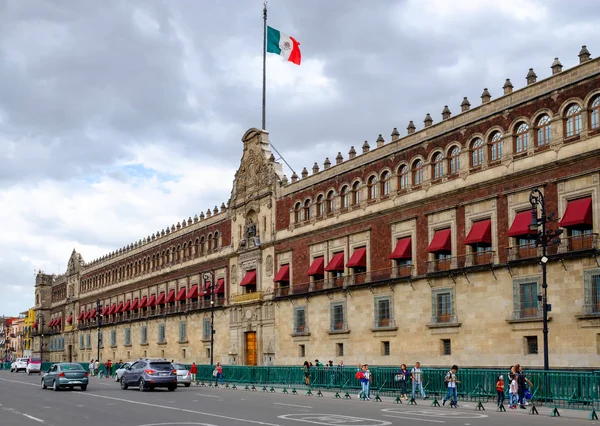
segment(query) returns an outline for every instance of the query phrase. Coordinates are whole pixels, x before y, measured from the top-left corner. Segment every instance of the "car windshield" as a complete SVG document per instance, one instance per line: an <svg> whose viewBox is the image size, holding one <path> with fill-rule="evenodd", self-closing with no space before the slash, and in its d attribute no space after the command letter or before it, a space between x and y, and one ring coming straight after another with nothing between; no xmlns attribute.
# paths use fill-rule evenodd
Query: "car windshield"
<svg viewBox="0 0 600 426"><path fill-rule="evenodd" d="M173 369L173 367L171 363L167 362L153 362L151 363L150 364L151 368L161 371L168 371Z"/></svg>
<svg viewBox="0 0 600 426"><path fill-rule="evenodd" d="M67 364L62 364L60 365L60 369L63 371L71 371L84 370L82 366L79 364L74 363L71 363Z"/></svg>
<svg viewBox="0 0 600 426"><path fill-rule="evenodd" d="M187 366L186 366L182 364L172 364L174 368L174 369L179 370L187 370Z"/></svg>

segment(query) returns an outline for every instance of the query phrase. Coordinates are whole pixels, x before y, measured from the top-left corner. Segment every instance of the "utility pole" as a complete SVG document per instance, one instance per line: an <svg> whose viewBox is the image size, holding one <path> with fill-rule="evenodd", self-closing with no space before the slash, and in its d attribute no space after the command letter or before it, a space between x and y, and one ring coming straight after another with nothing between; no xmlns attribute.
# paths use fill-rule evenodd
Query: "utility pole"
<svg viewBox="0 0 600 426"><path fill-rule="evenodd" d="M101 333L100 329L102 324L102 319L100 301L101 300L97 299L96 309L97 325L97 359L99 363L100 357L101 334Z"/></svg>

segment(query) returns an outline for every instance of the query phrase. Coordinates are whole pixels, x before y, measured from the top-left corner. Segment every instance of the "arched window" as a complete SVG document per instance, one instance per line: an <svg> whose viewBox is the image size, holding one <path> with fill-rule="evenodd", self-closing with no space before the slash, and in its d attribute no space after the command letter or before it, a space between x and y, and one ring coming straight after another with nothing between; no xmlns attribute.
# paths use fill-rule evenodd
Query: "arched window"
<svg viewBox="0 0 600 426"><path fill-rule="evenodd" d="M471 145L471 167L478 167L482 165L484 161L484 157L483 142L480 138L476 138Z"/></svg>
<svg viewBox="0 0 600 426"><path fill-rule="evenodd" d="M360 198L361 200L360 193L361 183L357 181L352 186L352 204L356 206L356 205L360 204Z"/></svg>
<svg viewBox="0 0 600 426"><path fill-rule="evenodd" d="M214 238L214 243L213 248L216 249L220 248L221 242L220 238L220 234L219 231L215 231Z"/></svg>
<svg viewBox="0 0 600 426"><path fill-rule="evenodd" d="M582 116L581 107L576 104L572 104L567 110L566 116L566 120L565 133L566 137L570 137L575 136L580 134L582 129Z"/></svg>
<svg viewBox="0 0 600 426"><path fill-rule="evenodd" d="M200 246L199 248L200 254L204 255L206 246L205 245L205 238L203 235L200 240Z"/></svg>
<svg viewBox="0 0 600 426"><path fill-rule="evenodd" d="M398 172L398 190L406 190L408 187L409 181L408 177L409 178L408 168L406 165L402 165L404 166L401 166Z"/></svg>
<svg viewBox="0 0 600 426"><path fill-rule="evenodd" d="M433 179L439 179L443 176L444 172L443 161L443 154L439 152L435 154L432 160L432 171Z"/></svg>
<svg viewBox="0 0 600 426"><path fill-rule="evenodd" d="M368 191L368 200L375 200L377 197L377 177L375 176L370 176L368 179L367 183Z"/></svg>
<svg viewBox="0 0 600 426"><path fill-rule="evenodd" d="M600 129L600 96L596 96L596 97L592 102L591 106L590 107L590 128L594 130L596 129Z"/></svg>
<svg viewBox="0 0 600 426"><path fill-rule="evenodd" d="M423 183L423 163L421 160L417 160L413 163L412 172L412 184L415 185L419 185Z"/></svg>
<svg viewBox="0 0 600 426"><path fill-rule="evenodd" d="M536 146L544 146L549 144L551 139L551 132L550 119L548 115L544 114L537 120L536 129Z"/></svg>
<svg viewBox="0 0 600 426"><path fill-rule="evenodd" d="M302 219L302 206L300 202L297 202L294 208L294 222L297 223L301 223Z"/></svg>
<svg viewBox="0 0 600 426"><path fill-rule="evenodd" d="M310 211L310 200L305 200L304 205L304 220L310 220L311 216Z"/></svg>
<svg viewBox="0 0 600 426"><path fill-rule="evenodd" d="M449 173L452 174L456 174L459 172L460 168L460 148L456 146L452 148L450 152L448 162L449 160Z"/></svg>
<svg viewBox="0 0 600 426"><path fill-rule="evenodd" d="M331 213L334 212L335 208L335 194L333 190L332 190L327 193L327 201L326 199L327 204L326 207L327 213Z"/></svg>
<svg viewBox="0 0 600 426"><path fill-rule="evenodd" d="M501 159L502 155L502 136L500 132L496 131L490 137L489 147L490 155L490 161L496 161Z"/></svg>
<svg viewBox="0 0 600 426"><path fill-rule="evenodd" d="M380 190L381 196L388 196L390 192L391 188L390 181L390 174L388 171L384 171L381 175L380 186Z"/></svg>
<svg viewBox="0 0 600 426"><path fill-rule="evenodd" d="M515 135L515 154L526 152L528 148L529 140L528 141L529 133L529 127L526 123L522 123L517 126L517 129Z"/></svg>
<svg viewBox="0 0 600 426"><path fill-rule="evenodd" d="M341 208L348 208L349 204L349 187L346 185L344 185L341 190Z"/></svg>
<svg viewBox="0 0 600 426"><path fill-rule="evenodd" d="M316 203L316 216L318 217L322 217L324 213L324 210L323 195L321 194L317 196Z"/></svg>

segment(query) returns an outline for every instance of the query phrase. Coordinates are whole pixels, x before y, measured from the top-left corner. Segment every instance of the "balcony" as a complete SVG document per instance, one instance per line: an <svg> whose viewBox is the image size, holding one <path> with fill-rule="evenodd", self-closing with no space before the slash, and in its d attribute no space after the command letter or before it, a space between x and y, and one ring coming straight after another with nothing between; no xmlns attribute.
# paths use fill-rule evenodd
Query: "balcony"
<svg viewBox="0 0 600 426"><path fill-rule="evenodd" d="M439 259L435 259L427 262L427 274L449 271L450 270L464 267L465 259L464 255L459 257L452 257Z"/></svg>
<svg viewBox="0 0 600 426"><path fill-rule="evenodd" d="M373 330L376 331L383 331L397 328L394 318L378 318L374 320L373 326Z"/></svg>
<svg viewBox="0 0 600 426"><path fill-rule="evenodd" d="M252 302L259 301L263 299L263 292L261 291L257 291L257 292L235 295L233 297L233 303L247 303Z"/></svg>
<svg viewBox="0 0 600 426"><path fill-rule="evenodd" d="M332 322L330 326L329 334L335 334L340 333L340 334L349 332L348 326L346 321L340 321L336 322Z"/></svg>
<svg viewBox="0 0 600 426"><path fill-rule="evenodd" d="M293 332L293 336L306 336L310 335L310 331L308 326L304 325L298 325L294 327Z"/></svg>
<svg viewBox="0 0 600 426"><path fill-rule="evenodd" d="M598 234L588 234L586 235L574 236L562 238L559 246L558 247L558 254L576 253L577 252L593 250L598 250Z"/></svg>
<svg viewBox="0 0 600 426"><path fill-rule="evenodd" d="M486 251L484 252L476 252L467 254L465 258L465 267L471 267L478 266L489 265L493 264L494 260L494 256L495 252L493 251Z"/></svg>
<svg viewBox="0 0 600 426"><path fill-rule="evenodd" d="M522 308L518 310L513 311L511 316L508 321L527 321L529 320L534 321L538 321L542 320L542 315L543 313L541 307L535 307L531 308Z"/></svg>

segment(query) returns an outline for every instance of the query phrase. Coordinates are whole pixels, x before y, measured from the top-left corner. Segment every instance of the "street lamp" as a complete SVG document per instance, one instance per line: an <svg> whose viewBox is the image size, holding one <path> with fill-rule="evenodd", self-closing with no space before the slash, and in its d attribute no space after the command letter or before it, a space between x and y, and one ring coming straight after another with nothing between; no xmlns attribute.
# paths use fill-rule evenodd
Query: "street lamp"
<svg viewBox="0 0 600 426"><path fill-rule="evenodd" d="M97 360L99 363L100 357L100 352L101 334L100 330L102 323L101 307L99 298L98 300L97 298L96 308L97 328Z"/></svg>
<svg viewBox="0 0 600 426"><path fill-rule="evenodd" d="M210 365L213 366L214 356L213 352L214 346L214 333L215 335L214 326L214 274L212 271L204 273L203 277L205 283L210 279L211 289L210 297L211 319L211 325L210 346Z"/></svg>
<svg viewBox="0 0 600 426"><path fill-rule="evenodd" d="M43 340L44 336L43 331L44 321L44 317L41 313L38 317L38 325L40 328L40 362L43 363Z"/></svg>
<svg viewBox="0 0 600 426"><path fill-rule="evenodd" d="M529 229L536 232L536 246L542 246L542 256L540 260L542 271L542 287L543 291L541 296L537 298L542 302L543 324L543 344L544 370L549 370L548 329L548 312L551 311L551 305L547 303L547 264L548 260L547 253L547 245L560 243L560 238L558 238L562 233L562 229L554 230L547 230L547 223L551 222L555 220L554 213L547 216L545 201L543 194L539 189L535 188L530 193L529 201L532 207L531 213L532 219ZM539 204L541 212L541 216L538 220L537 213L537 207ZM538 230L541 224L541 231Z"/></svg>

